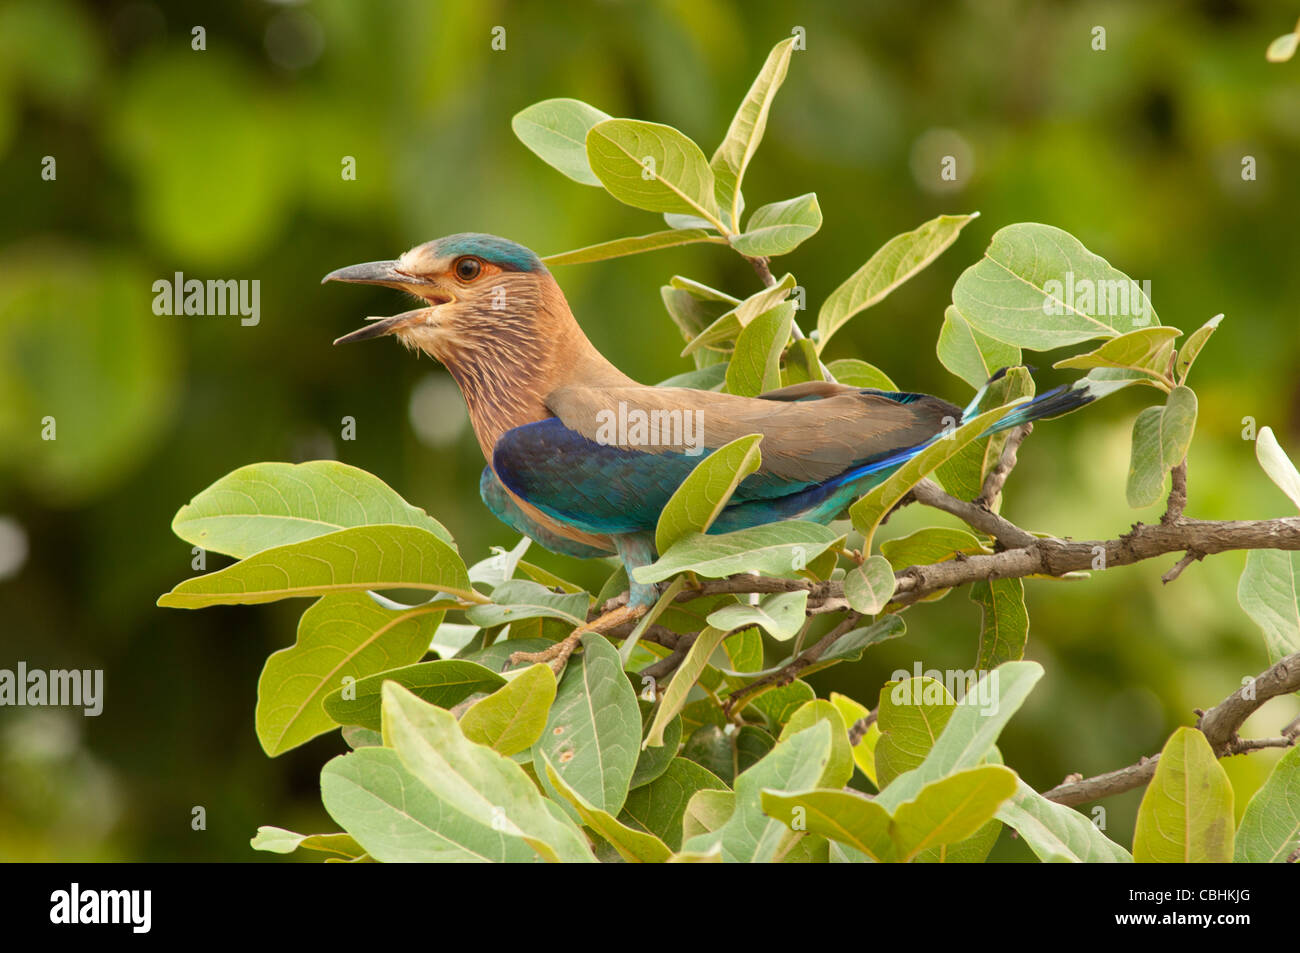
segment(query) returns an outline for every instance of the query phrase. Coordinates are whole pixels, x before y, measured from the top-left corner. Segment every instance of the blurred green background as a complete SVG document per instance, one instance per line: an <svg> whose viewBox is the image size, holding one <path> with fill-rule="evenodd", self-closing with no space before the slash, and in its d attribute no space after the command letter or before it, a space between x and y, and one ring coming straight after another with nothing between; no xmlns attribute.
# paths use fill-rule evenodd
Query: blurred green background
<svg viewBox="0 0 1300 953"><path fill-rule="evenodd" d="M1300 248L1292 213L1300 199L1300 63L1266 64L1266 44L1294 24L1297 5L1271 2L893 2L805 4L719 0L550 4L386 0L185 4L7 0L0 5L0 668L104 668L106 707L97 719L66 709L0 709L0 859L269 859L246 845L259 823L312 832L335 828L319 804L317 770L344 745L336 734L269 761L252 732L257 676L267 654L290 643L303 603L185 612L155 608L155 598L191 572L189 547L168 531L175 510L219 476L248 462L335 457L373 472L452 529L468 561L514 539L478 502L479 453L453 385L441 368L388 342L333 349L332 338L401 305L390 291L318 285L323 273L462 229L498 232L546 253L662 227L661 221L555 174L513 138L509 117L538 98L577 96L610 113L675 124L711 152L771 45L801 25L806 31L745 186L750 208L815 189L827 216L822 232L777 266L794 270L813 308L886 239L942 212L983 213L933 267L838 334L828 357L864 357L904 386L965 402L970 389L938 365L933 348L952 284L1003 224L1036 220L1062 227L1151 289L1161 320L1190 332L1220 310L1228 314L1193 374L1201 421L1190 457L1191 516L1250 518L1286 515L1287 501L1265 478L1240 430L1249 415L1299 457ZM1167 589L1158 581L1174 557L1072 583L1030 582L1031 655L1048 674L1002 739L1005 758L1036 788L1130 763L1267 664L1261 637L1234 601L1241 553L1196 563ZM1132 512L1123 501L1130 425L1155 392L1135 389L1036 430L1009 485L1005 512L1026 527L1082 538L1112 536L1162 510ZM556 271L577 315L599 347L633 376L652 382L690 368L657 290L675 272L748 295L758 279L727 249L699 247ZM895 668L971 666L980 613L963 592L908 612L909 635L816 680L866 702ZM185 277L261 280L261 319L155 316L152 281ZM1268 752L1227 762L1240 810L1275 758ZM1129 845L1139 792L1106 801L1110 835ZM529 557L595 587L605 567L546 556ZM1276 702L1246 726L1270 735L1296 712ZM913 506L885 527L892 536L942 520ZM938 161L957 154L960 181L938 188ZM1029 856L1005 835L996 858ZM356 440L340 440L342 417L356 418ZM1257 180L1240 177L1244 155L1256 157ZM206 28L206 51L191 49L193 26ZM1092 50L1093 26L1106 28L1107 50ZM40 439L44 417L56 418L57 440ZM355 182L340 176L345 155L356 158ZM506 50L490 48L496 25L506 27ZM55 157L57 178L41 179L43 157ZM194 807L206 808L206 830L191 829Z"/></svg>

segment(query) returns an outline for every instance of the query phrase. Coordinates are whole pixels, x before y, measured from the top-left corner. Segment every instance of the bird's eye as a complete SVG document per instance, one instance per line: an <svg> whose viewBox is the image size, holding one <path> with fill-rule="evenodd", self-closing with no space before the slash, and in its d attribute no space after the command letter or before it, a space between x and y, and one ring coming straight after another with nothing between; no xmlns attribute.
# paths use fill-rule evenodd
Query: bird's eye
<svg viewBox="0 0 1300 953"><path fill-rule="evenodd" d="M481 263L477 258L466 256L458 259L454 265L454 270L458 279L465 282L469 282L478 277L481 271Z"/></svg>

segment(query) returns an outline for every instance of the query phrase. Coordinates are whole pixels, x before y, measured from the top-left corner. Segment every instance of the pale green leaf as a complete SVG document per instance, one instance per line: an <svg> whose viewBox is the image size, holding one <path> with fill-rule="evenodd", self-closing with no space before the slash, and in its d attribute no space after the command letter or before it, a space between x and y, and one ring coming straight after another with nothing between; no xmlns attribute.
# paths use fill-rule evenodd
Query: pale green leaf
<svg viewBox="0 0 1300 953"><path fill-rule="evenodd" d="M1015 661L1023 658L1029 631L1029 618L1024 598L1023 580L1018 578L980 580L971 585L970 599L981 607L982 623L976 666L980 671L993 669L1007 661Z"/></svg>
<svg viewBox="0 0 1300 953"><path fill-rule="evenodd" d="M722 231L714 189L714 174L697 144L671 126L628 119L610 119L599 122L588 131L586 139L587 158L593 172L613 197L631 206L651 211L698 215Z"/></svg>
<svg viewBox="0 0 1300 953"><path fill-rule="evenodd" d="M741 437L715 450L699 462L670 498L661 513L656 528L655 542L657 551L665 552L676 542L693 533L705 533L724 507L742 480L757 470L761 463L760 445L763 436L756 434Z"/></svg>
<svg viewBox="0 0 1300 953"><path fill-rule="evenodd" d="M743 255L751 257L769 257L788 254L820 229L822 222L822 213L815 193L809 193L784 201L765 205L754 211L747 222L744 232L731 238L731 246Z"/></svg>
<svg viewBox="0 0 1300 953"><path fill-rule="evenodd" d="M570 787L595 807L616 816L624 803L639 755L642 723L634 689L624 672L617 652L607 639L594 632L582 636L583 653L579 664L570 664L565 670L545 728L534 747L534 757L544 754Z"/></svg>
<svg viewBox="0 0 1300 953"><path fill-rule="evenodd" d="M259 463L241 467L209 486L177 511L171 530L182 539L207 550L241 558L269 549L329 534L345 528L377 524L411 525L428 531L450 546L455 546L449 531L422 510L407 503L380 479L360 469L336 461L322 460L298 464Z"/></svg>
<svg viewBox="0 0 1300 953"><path fill-rule="evenodd" d="M595 262L678 246L719 240L715 233L702 228L677 229L612 240L544 257L541 261L549 267Z"/></svg>
<svg viewBox="0 0 1300 953"><path fill-rule="evenodd" d="M257 604L295 597L320 596L338 592L392 589L413 589L446 593L477 602L488 601L471 588L464 564L452 547L427 530L411 526L379 525L352 528L259 552L225 569L188 579L157 600L160 607L199 608L220 604Z"/></svg>
<svg viewBox="0 0 1300 953"><path fill-rule="evenodd" d="M997 818L1016 831L1040 860L1049 861L1065 859L1074 862L1131 862L1132 858L1127 851L1109 839L1089 818L1070 808L1048 800L1020 780L1013 797L1000 807Z"/></svg>
<svg viewBox="0 0 1300 953"><path fill-rule="evenodd" d="M502 755L509 756L529 748L538 740L546 726L549 709L556 696L556 682L554 674L548 665L539 662L524 670L490 695L476 702L465 711L460 720L461 730L469 740L492 748Z"/></svg>
<svg viewBox="0 0 1300 953"><path fill-rule="evenodd" d="M1058 228L1036 223L1019 223L1002 228L994 236L982 260L962 273L953 290L953 303L974 329L1007 344L1034 350L1047 350L1100 337L1112 337L1139 328L1161 323L1140 285L1085 248L1077 239Z"/></svg>
<svg viewBox="0 0 1300 953"><path fill-rule="evenodd" d="M805 521L791 520L777 523L765 524L724 534L695 534L684 537L663 553L655 563L633 570L633 577L640 583L660 582L684 571L691 571L710 578L720 578L742 572L758 572L763 574L791 577L840 538L834 531L821 525Z"/></svg>
<svg viewBox="0 0 1300 953"><path fill-rule="evenodd" d="M726 374L726 390L740 396L752 397L781 387L781 358L789 339L795 311L793 302L787 301L756 317L739 332Z"/></svg>
<svg viewBox="0 0 1300 953"><path fill-rule="evenodd" d="M928 265L955 241L962 228L976 217L977 213L972 215L941 215L911 231L896 236L884 244L867 262L826 298L819 311L817 323L819 349L823 350L833 335L854 315L878 303L894 290Z"/></svg>
<svg viewBox="0 0 1300 953"><path fill-rule="evenodd" d="M985 385L995 372L1002 368L1020 365L1022 357L1019 347L1004 343L975 330L954 305L948 305L936 346L937 356L945 368L968 383L977 390Z"/></svg>
<svg viewBox="0 0 1300 953"><path fill-rule="evenodd" d="M847 573L843 581L845 597L851 608L860 613L871 615L877 614L887 605L895 590L896 582L893 567L885 557L873 555Z"/></svg>
<svg viewBox="0 0 1300 953"><path fill-rule="evenodd" d="M1199 862L1232 862L1234 849L1233 787L1205 737L1199 730L1184 726L1176 730L1162 750L1155 772L1139 808L1134 840L1134 859L1139 862L1192 863Z"/></svg>
<svg viewBox="0 0 1300 953"><path fill-rule="evenodd" d="M710 162L716 181L717 205L731 222L738 223L741 200L741 185L746 169L764 135L771 104L787 72L794 43L792 37L779 42L774 46L732 120L724 139L715 152Z"/></svg>
<svg viewBox="0 0 1300 953"><path fill-rule="evenodd" d="M338 726L323 707L323 698L349 678L357 679L417 662L426 652L443 613L420 607L393 612L383 608L364 591L326 595L308 608L299 621L295 644L270 655L259 679L255 722L258 738L267 754L274 757Z"/></svg>
<svg viewBox="0 0 1300 953"><path fill-rule="evenodd" d="M1256 441L1256 455L1259 463L1269 477L1283 492L1293 504L1300 508L1300 474L1288 455L1281 448L1271 428L1266 426L1260 429Z"/></svg>
<svg viewBox="0 0 1300 953"><path fill-rule="evenodd" d="M1262 631L1270 660L1273 664L1286 656L1300 651L1300 552L1273 550L1252 550L1247 553L1245 567L1239 580L1237 596L1240 605Z"/></svg>
<svg viewBox="0 0 1300 953"><path fill-rule="evenodd" d="M538 102L517 113L512 119L512 129L523 144L554 168L573 180L591 186L600 186L601 182L589 165L587 157L587 134L593 126L610 118L606 113L575 99L559 98Z"/></svg>
<svg viewBox="0 0 1300 953"><path fill-rule="evenodd" d="M1235 836L1234 861L1239 862L1287 863L1300 848L1300 746L1287 750L1274 767L1269 777L1248 803Z"/></svg>

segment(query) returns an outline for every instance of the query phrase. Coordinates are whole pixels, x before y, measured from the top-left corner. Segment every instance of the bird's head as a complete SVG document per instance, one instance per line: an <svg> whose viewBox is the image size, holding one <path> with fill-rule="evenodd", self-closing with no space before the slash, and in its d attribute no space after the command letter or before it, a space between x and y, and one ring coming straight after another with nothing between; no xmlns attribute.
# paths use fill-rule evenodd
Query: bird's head
<svg viewBox="0 0 1300 953"><path fill-rule="evenodd" d="M382 285L405 291L423 300L423 307L388 317L368 318L371 323L336 340L335 344L392 335L450 365L458 354L498 350L523 344L545 330L532 325L559 292L546 268L531 250L505 239L482 233L460 233L415 246L395 260L371 262L342 268L328 274L323 280Z"/></svg>

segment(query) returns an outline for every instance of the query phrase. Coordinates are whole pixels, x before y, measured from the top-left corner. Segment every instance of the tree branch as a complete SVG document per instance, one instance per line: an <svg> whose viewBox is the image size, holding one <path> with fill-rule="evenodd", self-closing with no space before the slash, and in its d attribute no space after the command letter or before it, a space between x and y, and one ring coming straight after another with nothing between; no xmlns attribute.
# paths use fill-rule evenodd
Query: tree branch
<svg viewBox="0 0 1300 953"><path fill-rule="evenodd" d="M1028 422L1015 428L1010 432L1001 452L997 464L985 478L980 495L974 501L975 505L990 508L1001 492L1010 473L1017 463L1018 449L1025 439L1033 430L1033 422Z"/></svg>
<svg viewBox="0 0 1300 953"><path fill-rule="evenodd" d="M1287 726L1280 737L1251 740L1240 739L1237 733L1247 718L1272 698L1300 690L1300 652L1285 657L1208 711L1200 715L1197 726L1206 737L1218 758L1268 747L1288 747L1294 745L1300 732L1300 719ZM1154 775L1159 758L1158 754L1123 768L1090 778L1073 778L1044 793L1043 797L1068 806L1076 806L1136 788L1148 783Z"/></svg>

